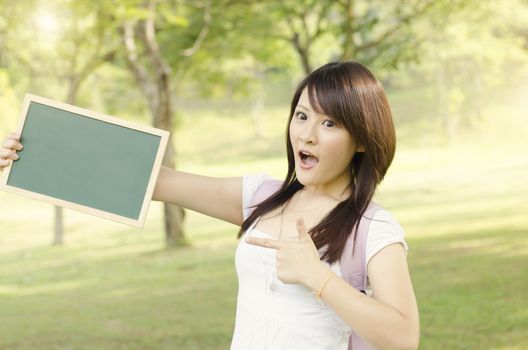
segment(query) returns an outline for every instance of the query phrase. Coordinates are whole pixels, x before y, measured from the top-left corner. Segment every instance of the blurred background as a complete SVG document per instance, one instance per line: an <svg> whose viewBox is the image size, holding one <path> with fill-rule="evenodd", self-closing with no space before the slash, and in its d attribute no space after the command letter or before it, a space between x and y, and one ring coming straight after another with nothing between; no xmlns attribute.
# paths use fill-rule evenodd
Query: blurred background
<svg viewBox="0 0 528 350"><path fill-rule="evenodd" d="M264 172L282 179L286 170L284 135L292 92L303 76L324 63L337 60L356 60L366 65L384 85L393 111L398 140L396 157L374 199L392 212L404 228L409 248L408 260L421 318L421 349L528 349L528 156L528 1L424 0L255 1L233 0L0 1L0 138L17 129L22 99L27 92L171 131L171 142L164 163L185 171L214 176L236 176ZM141 230L1 192L0 201L0 349L228 349L234 324L237 285L234 263L237 227L190 211L153 201L145 228Z"/></svg>

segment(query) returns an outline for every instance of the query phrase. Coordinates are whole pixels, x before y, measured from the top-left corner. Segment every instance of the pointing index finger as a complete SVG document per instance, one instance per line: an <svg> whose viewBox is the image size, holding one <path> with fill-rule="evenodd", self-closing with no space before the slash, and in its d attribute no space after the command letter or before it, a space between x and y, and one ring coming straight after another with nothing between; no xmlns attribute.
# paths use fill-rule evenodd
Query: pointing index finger
<svg viewBox="0 0 528 350"><path fill-rule="evenodd" d="M310 237L306 228L303 218L298 218L296 224L297 224L298 238L300 240L306 239Z"/></svg>
<svg viewBox="0 0 528 350"><path fill-rule="evenodd" d="M283 247L284 246L284 242L283 241L270 239L262 238L248 237L245 239L246 243L250 244L267 248L275 249L279 249Z"/></svg>

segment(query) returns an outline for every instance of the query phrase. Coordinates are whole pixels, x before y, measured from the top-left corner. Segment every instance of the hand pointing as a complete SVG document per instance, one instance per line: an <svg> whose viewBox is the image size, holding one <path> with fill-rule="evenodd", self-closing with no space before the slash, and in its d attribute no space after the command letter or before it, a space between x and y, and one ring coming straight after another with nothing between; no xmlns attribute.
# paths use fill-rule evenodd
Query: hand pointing
<svg viewBox="0 0 528 350"><path fill-rule="evenodd" d="M250 237L246 238L246 243L277 250L276 261L277 276L283 283L297 283L307 285L309 278L321 265L319 254L305 226L303 218L298 218L297 225L298 239L293 241L277 240L271 239Z"/></svg>

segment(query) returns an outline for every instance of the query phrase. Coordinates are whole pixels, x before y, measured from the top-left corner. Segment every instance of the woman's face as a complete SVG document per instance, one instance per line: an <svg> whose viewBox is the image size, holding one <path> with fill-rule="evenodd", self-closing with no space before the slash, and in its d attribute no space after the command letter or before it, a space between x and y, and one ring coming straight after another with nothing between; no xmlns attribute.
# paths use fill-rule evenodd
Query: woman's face
<svg viewBox="0 0 528 350"><path fill-rule="evenodd" d="M351 181L348 167L356 151L363 151L356 143L348 131L344 126L337 125L333 118L315 111L309 100L307 87L305 88L300 97L289 126L289 134L294 153L296 176L300 183L309 188L334 196L339 197Z"/></svg>

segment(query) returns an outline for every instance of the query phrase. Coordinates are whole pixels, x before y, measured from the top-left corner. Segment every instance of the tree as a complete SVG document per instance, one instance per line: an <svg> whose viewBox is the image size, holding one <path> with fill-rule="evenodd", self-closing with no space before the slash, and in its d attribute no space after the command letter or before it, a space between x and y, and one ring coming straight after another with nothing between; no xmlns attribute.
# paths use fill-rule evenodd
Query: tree
<svg viewBox="0 0 528 350"><path fill-rule="evenodd" d="M147 101L152 119L153 126L173 132L173 110L171 94L171 68L160 47L156 25L162 19L159 13L170 13L172 17L165 17L165 24L178 24L184 36L196 35L191 46L179 50L179 54L183 57L188 58L194 55L200 48L208 32L211 19L210 10L210 2L206 1L190 10L192 15L192 11L196 9L203 11L203 19L200 30L196 33L186 33L190 29L185 25L187 18L181 15L175 15L172 11L164 12L158 12L159 6L154 0L150 0L142 5L137 5L132 12L135 16L124 19L121 28L123 42L126 49L126 57L130 70L133 74ZM184 212L182 208L164 202L165 222L165 228L167 247L185 244L183 225ZM171 133L163 162L166 167L175 168L176 164L176 153L173 142L173 138ZM190 11L180 6L175 6L185 11Z"/></svg>
<svg viewBox="0 0 528 350"><path fill-rule="evenodd" d="M429 16L441 16L447 11L456 11L458 1L449 1L450 7L445 6L446 1L431 0L395 1L361 1L355 0L321 1L313 0L287 1L273 2L270 6L275 19L279 23L275 36L290 43L298 56L305 74L310 73L314 66L314 61L325 62L329 60L352 60L359 61L372 68L394 70L404 63L417 60L420 55L419 47L426 39L413 30L413 23Z"/></svg>
<svg viewBox="0 0 528 350"><path fill-rule="evenodd" d="M154 126L173 131L176 96L181 96L185 86L192 86L203 93L208 94L215 88L244 90L247 86L255 87L256 76L261 76L266 67L273 65L283 65L286 60L277 56L277 40L266 35L269 28L269 17L263 16L264 4L252 3L241 0L191 1L170 1L160 2L150 0L142 3L133 2L123 6L116 11L121 28L128 66L147 101ZM182 209L165 203L167 245L178 245L185 243L182 225L183 214ZM166 154L164 164L170 167L176 167L176 152L171 138ZM255 125L258 126L259 120L255 118ZM258 108L259 98L254 104Z"/></svg>

